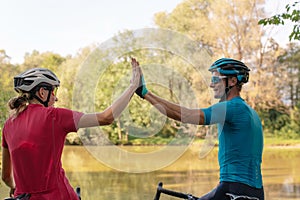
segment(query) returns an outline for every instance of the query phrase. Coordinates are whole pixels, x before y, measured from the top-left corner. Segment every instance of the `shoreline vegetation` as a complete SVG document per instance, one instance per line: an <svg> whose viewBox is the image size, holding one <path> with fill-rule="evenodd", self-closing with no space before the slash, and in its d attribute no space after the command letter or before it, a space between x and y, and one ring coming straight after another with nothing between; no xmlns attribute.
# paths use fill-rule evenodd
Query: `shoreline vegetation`
<svg viewBox="0 0 300 200"><path fill-rule="evenodd" d="M272 138L265 138L265 139L264 143L265 147L269 147L286 148L284 147L291 148L300 148L300 139L288 139Z"/></svg>
<svg viewBox="0 0 300 200"><path fill-rule="evenodd" d="M204 143L210 142L211 145L218 146L217 139L212 140L208 141L204 139L200 139L196 138L193 140L187 140L189 141L183 140L175 142L174 143L174 139L168 138L160 138L157 137L153 138L134 139L124 143L112 144L103 144L104 146L108 145L125 146L151 146L178 145L201 145ZM300 148L300 139L287 139L272 137L265 137L264 140L264 147L267 148L296 148ZM66 142L65 146L79 145L77 146L88 145L87 143L82 143L78 137L75 143L75 141L71 142ZM94 146L92 143L91 146ZM95 145L95 146L99 146L100 145Z"/></svg>

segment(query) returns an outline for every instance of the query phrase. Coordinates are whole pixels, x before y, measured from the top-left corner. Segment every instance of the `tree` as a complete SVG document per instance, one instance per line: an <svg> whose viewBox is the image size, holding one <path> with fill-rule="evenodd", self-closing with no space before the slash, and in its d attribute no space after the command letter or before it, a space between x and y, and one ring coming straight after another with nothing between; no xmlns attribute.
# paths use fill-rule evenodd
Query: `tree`
<svg viewBox="0 0 300 200"><path fill-rule="evenodd" d="M292 43L289 46L289 47L285 53L278 58L280 64L282 64L285 68L287 74L286 79L287 84L285 86L284 90L285 101L293 108L295 108L295 106L300 104L300 68L299 64L300 60L300 46Z"/></svg>
<svg viewBox="0 0 300 200"><path fill-rule="evenodd" d="M295 40L300 40L300 23L299 25L300 18L299 1L296 1L292 4L287 4L285 7L286 11L283 13L274 15L269 18L264 18L260 20L259 20L258 24L265 26L268 25L284 25L286 21L291 21L294 25L293 24L293 29L289 36L289 39L290 41Z"/></svg>
<svg viewBox="0 0 300 200"><path fill-rule="evenodd" d="M259 18L264 14L262 9L258 6L264 3L264 0L254 1L248 1L228 0L224 1L210 0L193 0L191 1L185 1L177 6L170 14L163 12L156 14L155 21L157 25L163 28L169 28L188 35L195 41L199 42L199 45L209 47L216 57L222 56L229 57L234 57L241 60L243 59L248 60L249 55L253 54L253 49L260 49L260 40L263 34L262 30L256 25Z"/></svg>
<svg viewBox="0 0 300 200"><path fill-rule="evenodd" d="M0 53L0 86L1 90L0 97L0 131L1 133L2 129L4 123L8 116L8 108L7 104L10 98L12 98L16 93L14 92L13 85L13 80L12 78L17 70L17 66L14 65L10 63L10 60L5 51L6 50L1 50Z"/></svg>
<svg viewBox="0 0 300 200"><path fill-rule="evenodd" d="M161 12L156 14L155 21L159 27L171 29L187 35L197 42L202 47L206 47L210 49L215 59L222 57L232 57L244 61L251 69L251 73L250 82L245 86L244 95L250 104L255 108L270 109L278 107L282 103L281 99L276 97L281 93L277 90L277 85L282 79L273 78L274 74L277 69L275 64L276 60L273 58L280 55L282 51L273 40L268 40L265 44L261 41L265 33L257 23L259 19L265 16L264 10L261 8L265 1L261 0L257 1L253 0L248 1L232 0L219 1L215 0L193 0L191 1L185 1L178 5L171 13Z"/></svg>
<svg viewBox="0 0 300 200"><path fill-rule="evenodd" d="M187 35L197 42L200 47L206 47L210 49L213 54L214 60L221 57L232 57L244 61L247 66L251 69L250 76L250 81L243 88L242 96L253 108L257 110L262 118L264 126L273 134L275 129L280 130L289 122L289 112L284 100L286 88L286 80L288 73L285 66L276 59L284 53L284 49L280 48L277 42L271 38L267 38L267 40L262 40L263 37L267 36L266 32L257 23L260 19L265 17L265 13L263 9L264 1L246 0L227 0L223 1L211 0L192 0L190 1L184 1L175 8L171 13L162 12L155 14L155 22L159 27L171 29Z"/></svg>
<svg viewBox="0 0 300 200"><path fill-rule="evenodd" d="M40 53L39 51L35 50L34 49L30 55L30 53L26 53L24 63L20 66L21 70L24 70L37 67L42 68L47 68L55 72L57 72L59 68L59 66L67 59L58 54L50 52L46 52Z"/></svg>

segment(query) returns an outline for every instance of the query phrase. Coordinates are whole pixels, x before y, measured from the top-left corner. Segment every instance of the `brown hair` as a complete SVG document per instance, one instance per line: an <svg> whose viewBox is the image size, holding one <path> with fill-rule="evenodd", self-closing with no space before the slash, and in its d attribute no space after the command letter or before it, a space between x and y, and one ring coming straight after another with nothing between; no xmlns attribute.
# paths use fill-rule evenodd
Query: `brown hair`
<svg viewBox="0 0 300 200"><path fill-rule="evenodd" d="M16 118L18 115L26 109L29 103L29 100L32 98L30 94L28 93L24 93L17 97L15 97L9 100L8 105L10 109L10 117Z"/></svg>

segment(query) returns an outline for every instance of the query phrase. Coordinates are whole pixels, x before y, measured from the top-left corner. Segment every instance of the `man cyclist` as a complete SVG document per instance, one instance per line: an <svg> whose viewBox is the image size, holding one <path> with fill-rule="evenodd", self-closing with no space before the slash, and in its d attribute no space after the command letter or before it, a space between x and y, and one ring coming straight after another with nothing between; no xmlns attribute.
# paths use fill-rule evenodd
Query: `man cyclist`
<svg viewBox="0 0 300 200"><path fill-rule="evenodd" d="M221 58L213 63L208 70L212 73L210 86L213 90L215 98L221 101L207 108L191 109L175 104L155 95L147 89L143 76L142 74L140 86L136 92L140 97L146 100L156 107L160 112L168 117L181 122L199 125L207 125L218 124L218 129L219 150L218 155L220 171L220 182L217 187L207 194L198 199L201 200L219 200L228 199L232 197L244 199L264 200L264 192L261 171L261 167L263 147L263 133L261 121L258 115L240 96L242 85L248 82L250 70L243 62L229 58ZM139 66L139 63L134 59L132 63L133 66Z"/></svg>

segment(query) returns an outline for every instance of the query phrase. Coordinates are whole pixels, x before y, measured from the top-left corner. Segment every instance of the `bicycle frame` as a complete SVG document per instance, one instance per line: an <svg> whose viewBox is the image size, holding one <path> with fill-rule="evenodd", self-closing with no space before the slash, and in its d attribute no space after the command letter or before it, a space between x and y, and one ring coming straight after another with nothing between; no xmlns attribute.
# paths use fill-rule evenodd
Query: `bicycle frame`
<svg viewBox="0 0 300 200"><path fill-rule="evenodd" d="M75 192L76 190L77 197L78 195L79 200L81 200L81 191L80 187L76 187Z"/></svg>
<svg viewBox="0 0 300 200"><path fill-rule="evenodd" d="M190 200L196 200L199 198L197 197L196 197L190 194L187 194L183 193L170 190L166 189L163 188L163 184L164 183L160 182L157 187L156 195L155 196L154 200L159 200L160 198L161 193L172 196L183 199Z"/></svg>
<svg viewBox="0 0 300 200"><path fill-rule="evenodd" d="M24 194L22 194L14 198L15 197L10 197L3 199L6 200L29 200L31 195L26 193ZM76 187L75 191L77 195L79 200L81 200L81 191L80 187Z"/></svg>
<svg viewBox="0 0 300 200"><path fill-rule="evenodd" d="M5 198L4 200L29 200L31 195L26 193L25 193L23 194L22 194L14 198L12 197Z"/></svg>

